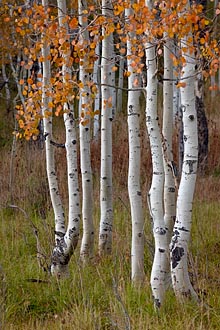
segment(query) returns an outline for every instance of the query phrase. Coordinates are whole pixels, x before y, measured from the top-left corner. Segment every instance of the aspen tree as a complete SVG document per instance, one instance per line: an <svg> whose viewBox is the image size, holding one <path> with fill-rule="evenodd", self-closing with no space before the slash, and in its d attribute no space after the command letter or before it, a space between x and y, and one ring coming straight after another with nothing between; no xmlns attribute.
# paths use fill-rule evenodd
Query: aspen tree
<svg viewBox="0 0 220 330"><path fill-rule="evenodd" d="M128 120L129 152L128 188L130 202L132 225L132 234L131 257L131 275L132 281L136 284L141 283L144 278L144 221L141 190L140 183L140 163L141 159L140 132L140 91L132 90L140 85L140 74L136 73L132 67L132 42L130 41L136 38L135 32L131 32L128 34L127 47L127 59L128 71L130 74L128 78L128 102L127 106ZM133 11L130 7L125 10L125 15L127 19L132 15Z"/></svg>
<svg viewBox="0 0 220 330"><path fill-rule="evenodd" d="M94 62L93 77L93 82L98 86L97 89L97 90L94 103L94 111L97 112L94 117L93 136L96 142L98 140L100 129L100 118L99 113L101 97L100 88L100 44L98 41L95 49L95 52L97 56L97 60Z"/></svg>
<svg viewBox="0 0 220 330"><path fill-rule="evenodd" d="M11 95L10 90L8 84L8 78L6 72L5 63L4 65L4 60L3 58L2 67L2 75L5 85L6 101L6 107L8 112L10 109Z"/></svg>
<svg viewBox="0 0 220 330"><path fill-rule="evenodd" d="M52 129L52 116L48 114L49 105L48 105L51 99L48 95L50 94L50 89L51 67L49 58L50 52L50 41L47 39L46 30L42 33L42 56L44 60L42 64L43 68L42 87L42 108L44 131L45 140L46 162L47 174L50 192L50 195L55 217L55 248L52 258L51 273L59 275L60 269L61 262L63 266L62 273L65 267L65 273L67 270L66 266L69 260L69 256L67 257L60 258L58 251L60 246L61 246L65 235L65 225L64 212L60 196L59 191L56 172L54 154L54 147L52 143L51 145L51 140L53 140ZM48 5L48 0L42 0L42 5L46 12ZM47 23L45 21L45 26Z"/></svg>
<svg viewBox="0 0 220 330"><path fill-rule="evenodd" d="M65 142L67 164L68 184L69 209L67 230L65 231L65 235L60 239L53 251L52 260L51 271L53 275L60 276L66 273L67 275L67 269L68 263L78 242L79 234L80 212L80 200L79 196L78 173L77 159L76 128L74 115L74 111L71 102L66 101L63 106L65 130L66 132L66 144ZM68 35L68 27L66 23L66 17L67 13L66 6L66 0L57 0L58 10L58 16L60 35L64 34L67 44L63 44L63 49L60 51L63 59L62 72L63 85L68 84L68 81L71 77L71 71L68 65L70 54Z"/></svg>
<svg viewBox="0 0 220 330"><path fill-rule="evenodd" d="M124 78L124 73L125 57L122 55L120 55L119 65L118 82L117 100L117 112L121 112L123 104L123 92Z"/></svg>
<svg viewBox="0 0 220 330"><path fill-rule="evenodd" d="M168 38L164 46L164 67L163 90L163 114L162 137L163 166L164 168L164 184L161 182L163 185L163 199L164 217L165 241L167 245L165 253L166 253L166 257L161 260L161 267L163 270L165 275L164 282L164 290L168 288L171 282L170 269L170 263L168 251L171 240L175 218L176 208L175 210L176 202L175 185L174 174L174 168L172 148L173 124L173 64L170 55L172 51L172 42ZM167 38L166 32L164 35L165 39Z"/></svg>
<svg viewBox="0 0 220 330"><path fill-rule="evenodd" d="M101 164L100 187L100 205L101 213L99 237L99 250L100 254L107 254L111 253L112 247L112 226L113 216L112 193L112 122L113 118L112 109L112 88L108 87L112 82L112 76L113 74L111 57L113 53L113 37L112 32L107 31L103 25L102 30L102 34L103 38L102 43L101 72L101 92L102 96L101 115ZM102 0L102 15L105 17L110 17L111 13L112 5L110 0Z"/></svg>
<svg viewBox="0 0 220 330"><path fill-rule="evenodd" d="M181 178L178 192L177 203L176 219L173 231L173 235L171 245L171 271L173 287L176 295L180 299L184 297L191 297L198 300L197 295L192 286L189 277L187 261L188 249L192 220L192 205L196 179L198 159L198 141L197 118L195 103L195 92L194 88L195 84L195 58L192 50L189 48L181 53L186 62L182 70L180 88L183 126L184 146L184 153ZM181 39L181 44L182 50L188 42L188 38L192 36L191 32ZM187 3L185 10L189 9L189 3Z"/></svg>
<svg viewBox="0 0 220 330"><path fill-rule="evenodd" d="M157 109L157 77L156 73L157 71L155 46L149 42L146 42L145 47L146 58L147 76L146 99L146 122L150 143L153 171L152 180L148 198L149 207L153 223L153 232L155 243L155 252L151 275L151 286L153 294L154 302L156 308L160 307L163 301L165 292L165 285L168 271L167 266L167 259L169 254L168 245L167 229L164 222L163 199L164 169L163 164L162 139L158 121L159 121ZM146 1L145 3L148 8L152 10L152 5L151 1Z"/></svg>
<svg viewBox="0 0 220 330"><path fill-rule="evenodd" d="M79 129L80 131L80 162L82 178L82 209L83 233L80 254L82 260L86 261L88 257L92 256L93 251L94 237L93 212L93 183L90 150L90 145L91 135L90 137L91 119L89 113L91 110L91 105L90 90L88 85L92 75L87 70L88 63L86 51L89 47L89 34L87 28L87 18L85 14L87 7L87 0L78 0L78 7L80 30L79 44L80 50L84 53L81 64L79 68L79 77L82 87L80 92L79 113L79 117L81 117L81 121Z"/></svg>
<svg viewBox="0 0 220 330"><path fill-rule="evenodd" d="M163 140L163 155L164 171L165 175L164 180L164 221L167 231L167 238L168 244L170 244L173 230L173 226L175 221L176 207L176 192L174 176L175 176L175 172L173 160L172 144L173 130L173 65L171 57L173 46L173 41L168 39L164 45L164 70L163 93L163 124L162 128ZM170 274L170 270L169 261L167 257L167 270ZM166 33L164 37L167 37Z"/></svg>

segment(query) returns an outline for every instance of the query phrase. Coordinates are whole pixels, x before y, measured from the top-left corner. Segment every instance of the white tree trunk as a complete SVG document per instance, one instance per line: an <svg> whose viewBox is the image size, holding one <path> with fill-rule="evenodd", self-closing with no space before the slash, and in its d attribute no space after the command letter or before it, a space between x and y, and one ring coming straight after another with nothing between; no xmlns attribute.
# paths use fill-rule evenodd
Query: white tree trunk
<svg viewBox="0 0 220 330"><path fill-rule="evenodd" d="M119 63L119 73L118 82L117 99L117 112L121 112L122 111L123 103L123 91L124 77L124 66L125 60L124 56L121 55Z"/></svg>
<svg viewBox="0 0 220 330"><path fill-rule="evenodd" d="M86 124L80 123L80 160L82 179L82 210L83 230L83 234L80 253L81 260L85 262L88 258L92 256L93 252L94 236L93 213L93 184L91 163L90 148L90 143L91 139L90 134L90 127L91 117L86 113L91 110L90 90L87 84L89 83L90 78L90 74L86 70L86 59L84 55L82 66L80 64L79 78L83 85L83 87L80 92L79 113L79 117L82 117L82 111L84 114L83 120ZM81 45L82 49L88 45L89 45L89 34L86 28L87 24L84 20L84 16L83 12L87 7L87 0L79 0L78 5L79 21L81 28L80 38L79 41Z"/></svg>
<svg viewBox="0 0 220 330"><path fill-rule="evenodd" d="M11 95L10 90L8 84L8 78L7 76L4 62L3 61L2 64L2 75L5 85L6 101L6 108L8 112L10 109ZM4 61L4 59L2 60Z"/></svg>
<svg viewBox="0 0 220 330"><path fill-rule="evenodd" d="M42 109L44 129L45 142L46 156L46 163L48 182L49 183L50 195L55 217L55 248L61 246L65 235L65 225L64 212L59 192L56 172L54 154L54 147L51 143L51 140L53 140L52 131L52 116L45 115L45 111L48 111L48 104L51 100L47 93L50 91L50 85L51 71L50 62L48 58L50 54L50 40L47 40L46 31L42 36L42 56L44 59L43 63L42 94ZM57 267L59 268L60 262L64 265L68 264L69 257L62 256L64 258L58 260L52 256L52 261L51 270L52 274L55 272L58 276L58 272L56 273ZM42 4L45 8L46 12L48 5L48 0L42 0Z"/></svg>
<svg viewBox="0 0 220 330"><path fill-rule="evenodd" d="M62 233L59 240L56 239L56 243L52 255L51 273L55 276L59 277L64 275L68 275L68 263L77 244L79 236L80 209L79 196L78 176L77 161L76 132L74 116L74 112L70 105L66 103L63 105L64 113L64 120L66 132L66 141L65 145L66 149L68 179L69 208L69 214L67 231L65 231L64 219L62 226ZM57 0L58 10L58 14L59 26L66 35L69 27L63 22L66 15L66 2ZM62 56L64 61L62 68L62 76L63 84L67 83L67 74L70 78L70 71L67 64L70 54L65 52ZM43 76L45 67L43 65ZM57 236L57 229L56 234Z"/></svg>
<svg viewBox="0 0 220 330"><path fill-rule="evenodd" d="M195 78L195 62L191 53L183 53L187 64L183 67L182 80L186 85L185 87L180 89L181 96L183 123L184 149L184 155L181 178L177 200L177 208L176 221L174 227L171 245L171 271L173 287L176 295L179 298L191 296L197 300L197 296L190 282L187 263L188 245L190 239L190 235L192 219L192 207L196 178L198 158L198 145L197 122L197 117L195 105L195 94L194 90ZM186 45L186 40L182 39L182 44Z"/></svg>
<svg viewBox="0 0 220 330"><path fill-rule="evenodd" d="M174 176L175 174L173 160L172 142L173 132L173 63L171 57L173 47L172 46L173 42L168 40L164 45L164 71L163 94L163 126L162 130L163 138L163 156L165 177L164 186L164 219L165 225L168 231L167 234L169 244L170 243L172 235L173 228L175 220L176 210L176 193ZM168 267L169 270L169 264Z"/></svg>
<svg viewBox="0 0 220 330"><path fill-rule="evenodd" d="M111 253L112 247L112 225L113 217L112 194L112 119L112 102L113 100L112 89L106 85L111 85L112 81L112 64L111 57L113 53L113 35L105 36L105 30L104 27L102 33L104 38L102 42L101 74L101 90L102 98L101 121L101 166L100 189L100 203L101 213L99 239L99 254L107 254ZM102 0L102 14L108 17L111 13L112 6L110 0Z"/></svg>
<svg viewBox="0 0 220 330"><path fill-rule="evenodd" d="M167 229L164 222L163 199L164 171L163 164L162 141L162 134L161 134L158 121L159 121L157 109L157 76L156 55L155 46L147 42L145 46L147 74L146 101L146 123L150 142L153 172L152 182L148 197L148 201L153 224L153 231L155 243L155 252L151 275L151 286L153 294L154 302L156 308L160 307L163 301L166 287L166 281L168 272L167 265L167 259L169 255L168 244ZM146 1L146 5L151 8L151 1Z"/></svg>
<svg viewBox="0 0 220 330"><path fill-rule="evenodd" d="M24 110L26 107L25 100L23 94L22 86L19 82L19 69L20 63L19 65L17 64L16 67L14 66L12 57L9 53L10 66L12 71L13 77L15 81L17 88L19 97L22 104ZM19 53L17 56L17 63L19 63L21 62L21 57Z"/></svg>
<svg viewBox="0 0 220 330"><path fill-rule="evenodd" d="M111 86L114 86L111 89L112 99L111 104L112 102L112 114L113 118L115 117L117 108L117 89L115 88L116 86L116 73L117 72L113 71L111 73L111 83L110 81ZM112 36L112 48L111 46L112 54L110 56L112 67L114 67L116 65L115 60L115 53L113 45L113 34Z"/></svg>
<svg viewBox="0 0 220 330"><path fill-rule="evenodd" d="M140 95L140 91L132 91L132 88L137 88L137 81L140 81L140 75L134 72L131 65L132 61L130 57L132 53L132 40L135 36L135 32L133 33L129 33L127 42L128 70L131 74L128 78L128 102L127 106L128 120L129 152L128 190L131 210L132 228L131 263L131 275L132 281L136 284L141 283L144 278L144 220L142 202L142 196L140 184L140 165L141 157L140 134L140 105L139 101ZM132 14L132 9L125 9L125 16L128 17Z"/></svg>
<svg viewBox="0 0 220 330"><path fill-rule="evenodd" d="M94 106L94 111L100 110L100 101L101 97L100 88L100 49L100 43L98 42L95 49L95 52L98 57L94 64L93 77L93 81L97 86L97 92L95 97ZM100 131L100 123L99 119L100 117L98 112L96 115L95 113L94 120L93 136L96 142L98 139Z"/></svg>

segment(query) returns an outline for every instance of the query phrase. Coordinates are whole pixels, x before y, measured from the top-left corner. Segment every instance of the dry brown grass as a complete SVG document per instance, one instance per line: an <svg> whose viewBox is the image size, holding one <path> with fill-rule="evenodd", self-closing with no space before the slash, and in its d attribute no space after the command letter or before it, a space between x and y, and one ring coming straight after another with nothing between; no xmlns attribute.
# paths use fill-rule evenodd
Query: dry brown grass
<svg viewBox="0 0 220 330"><path fill-rule="evenodd" d="M39 212L45 212L50 206L45 168L45 151L38 148L37 143L21 141L17 141L15 157L13 159L13 185L9 188L10 167L11 153L8 147L1 151L2 156L0 160L1 171L0 184L0 192L1 204L5 205L12 202L21 206L26 206L31 205ZM196 198L200 200L218 200L220 196L220 128L220 120L217 114L212 114L208 113L209 127L209 144L208 169L206 173L198 176L196 192ZM128 151L127 119L125 115L121 114L113 121L113 173L115 192L119 190L122 195L127 196ZM151 172L151 159L147 134L143 114L141 124L141 179L143 191L145 197L150 184ZM68 198L67 194L65 149L56 149L57 169L61 194L65 204ZM99 191L100 153L100 141L97 142L93 141L91 145L92 168L94 175L94 196L98 201ZM55 135L58 142L64 142L65 136L64 130L60 131ZM174 153L175 160L177 160L177 152ZM12 201L10 194L10 189L12 193ZM176 144L177 140L175 137L174 141Z"/></svg>

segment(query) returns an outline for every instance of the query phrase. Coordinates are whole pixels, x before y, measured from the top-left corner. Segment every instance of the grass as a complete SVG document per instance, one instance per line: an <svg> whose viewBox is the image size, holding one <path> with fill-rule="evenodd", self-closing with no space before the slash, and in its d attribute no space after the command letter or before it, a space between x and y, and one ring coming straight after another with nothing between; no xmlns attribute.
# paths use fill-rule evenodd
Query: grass
<svg viewBox="0 0 220 330"><path fill-rule="evenodd" d="M219 157L220 141L219 137L220 121L215 117L210 127L210 146L209 169L205 177L198 178L193 211L192 241L190 246L189 267L192 283L207 307L197 305L187 300L183 305L177 302L171 289L167 294L165 302L159 313L154 310L149 283L152 260L153 239L148 215L145 194L143 200L146 213L145 233L146 237L145 262L146 279L142 288L134 288L130 281L130 248L131 224L127 188L127 124L124 118L117 119L114 128L114 144L113 167L115 180L114 185L114 213L113 252L111 257L100 259L95 246L95 254L91 263L83 267L79 262L79 245L70 263L70 277L59 282L40 269L37 262L36 238L33 232L32 221L37 228L43 254L45 255L45 265L50 263L51 248L53 244L53 216L48 195L47 180L45 174L44 151L38 149L36 145L22 142L17 144L16 155L14 162L14 176L12 196L8 192L10 153L8 146L1 149L1 159L0 196L1 200L0 217L0 263L2 267L0 290L0 322L3 330L56 330L60 329L93 330L128 330L130 323L131 330L178 330L210 330L219 329L220 319L220 282L219 278L220 266L220 207L219 203L220 195ZM98 228L99 214L98 202L99 198L99 170L100 158L98 145L92 144L92 153L94 180L94 198L96 202L94 217L96 228ZM143 192L147 191L150 181L150 156L144 127L141 132L142 146L142 182ZM65 161L65 150L58 150L57 155L61 194L65 204L67 200L64 165ZM18 209L7 207L12 202L27 212L27 217ZM59 138L62 142L65 138L59 134ZM5 140L8 133L4 132Z"/></svg>
<svg viewBox="0 0 220 330"><path fill-rule="evenodd" d="M70 278L59 281L50 277L39 269L36 258L36 242L29 221L17 210L3 209L0 214L0 235L1 245L0 258L5 277L4 320L4 329L91 329L128 329L128 316L132 328L137 330L152 329L219 329L220 315L219 281L220 259L219 255L220 243L218 234L220 223L219 216L220 208L217 202L206 204L197 201L194 208L190 266L193 284L199 291L202 298L209 308L198 306L189 301L182 305L177 302L172 292L168 292L164 305L159 313L154 312L149 285L151 258L150 253L146 247L146 279L143 288L134 288L130 282L130 238L131 230L129 222L127 209L118 201L115 206L114 250L112 256L101 260L96 254L90 264L83 267L79 262L79 251L77 250L70 264ZM43 222L50 228L53 218L49 212L47 219L43 220L37 216L32 218L39 231L42 246L48 257L50 253L50 240L44 228ZM153 241L151 235L146 224L146 235L149 241Z"/></svg>

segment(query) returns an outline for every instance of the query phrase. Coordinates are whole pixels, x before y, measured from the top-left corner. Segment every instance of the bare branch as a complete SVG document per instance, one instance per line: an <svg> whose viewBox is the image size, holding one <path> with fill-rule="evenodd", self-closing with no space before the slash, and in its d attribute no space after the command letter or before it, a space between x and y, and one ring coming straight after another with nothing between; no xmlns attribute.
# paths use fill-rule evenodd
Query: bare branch
<svg viewBox="0 0 220 330"><path fill-rule="evenodd" d="M115 276L112 276L113 280L113 286L114 294L120 305L122 309L125 319L125 330L131 330L131 326L130 317L128 312L123 301L122 300L122 299L118 291L118 286L115 278L113 277Z"/></svg>
<svg viewBox="0 0 220 330"><path fill-rule="evenodd" d="M47 256L42 252L43 250L41 246L38 234L38 230L37 228L30 218L26 211L22 208L18 206L13 204L9 204L8 207L19 210L21 212L22 212L26 219L30 222L32 229L34 235L36 239L37 257L38 264L40 269L43 269L43 271L47 272L49 268L49 266L46 260L47 258Z"/></svg>

